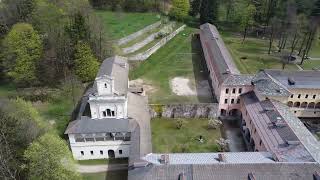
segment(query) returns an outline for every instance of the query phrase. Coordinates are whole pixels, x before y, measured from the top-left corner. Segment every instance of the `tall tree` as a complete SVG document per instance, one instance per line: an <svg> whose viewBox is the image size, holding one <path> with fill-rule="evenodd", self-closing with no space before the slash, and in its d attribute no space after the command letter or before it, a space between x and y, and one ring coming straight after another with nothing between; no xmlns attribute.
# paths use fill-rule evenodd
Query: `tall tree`
<svg viewBox="0 0 320 180"><path fill-rule="evenodd" d="M33 142L25 152L24 155L27 161L27 167L29 171L29 179L48 180L48 179L55 180L76 180L81 179L80 175L74 171L74 167L75 165L73 161L72 156L65 141L64 141L57 136L49 133L47 133L39 138L37 141Z"/></svg>
<svg viewBox="0 0 320 180"><path fill-rule="evenodd" d="M196 16L198 15L200 10L201 4L201 0L193 0L191 3L190 15L195 17Z"/></svg>
<svg viewBox="0 0 320 180"><path fill-rule="evenodd" d="M97 60L92 53L92 52L89 45L85 43L81 42L79 42L76 47L75 60L75 74L84 82L93 81L97 73L99 66L99 64Z"/></svg>
<svg viewBox="0 0 320 180"><path fill-rule="evenodd" d="M243 35L243 41L241 42L244 42L246 38L248 29L249 28L254 25L255 21L254 20L254 15L256 11L255 6L251 4L249 5L244 9L243 10L240 15L240 25L244 32Z"/></svg>
<svg viewBox="0 0 320 180"><path fill-rule="evenodd" d="M178 20L182 20L186 17L188 16L188 11L189 13L190 7L189 0L173 0L172 3L172 7L170 11L170 16L176 18Z"/></svg>
<svg viewBox="0 0 320 180"><path fill-rule="evenodd" d="M218 18L218 0L202 0L200 11L200 20L201 24L207 23L211 23L211 24L215 23Z"/></svg>
<svg viewBox="0 0 320 180"><path fill-rule="evenodd" d="M7 69L7 74L12 77L13 77L15 82L19 85L31 85L36 83L38 78L37 77L37 65L42 55L43 51L42 42L39 35L33 28L30 24L21 23L14 25L14 26L6 37L3 44L5 48L4 55L3 63Z"/></svg>

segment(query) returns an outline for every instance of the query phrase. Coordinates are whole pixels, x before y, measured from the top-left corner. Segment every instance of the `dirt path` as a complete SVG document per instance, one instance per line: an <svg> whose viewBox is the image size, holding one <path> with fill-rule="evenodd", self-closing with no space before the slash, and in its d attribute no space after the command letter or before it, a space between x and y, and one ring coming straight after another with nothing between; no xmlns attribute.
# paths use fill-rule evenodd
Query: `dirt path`
<svg viewBox="0 0 320 180"><path fill-rule="evenodd" d="M107 164L105 164L100 165L77 165L76 167L76 171L80 173L94 173L110 171L124 170L128 169L128 165L126 164L110 164L112 165Z"/></svg>

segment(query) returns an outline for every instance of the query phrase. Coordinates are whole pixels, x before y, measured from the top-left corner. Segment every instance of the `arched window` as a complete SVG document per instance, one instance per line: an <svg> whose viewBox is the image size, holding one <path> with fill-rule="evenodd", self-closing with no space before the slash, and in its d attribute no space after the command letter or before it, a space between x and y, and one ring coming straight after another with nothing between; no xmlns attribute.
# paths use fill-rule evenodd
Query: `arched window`
<svg viewBox="0 0 320 180"><path fill-rule="evenodd" d="M291 101L289 101L288 104L289 107L292 107L293 106L293 102Z"/></svg>
<svg viewBox="0 0 320 180"><path fill-rule="evenodd" d="M315 108L315 104L316 103L312 102L308 104L308 109L314 109Z"/></svg>
<svg viewBox="0 0 320 180"><path fill-rule="evenodd" d="M308 103L307 102L303 102L300 107L303 108L307 108Z"/></svg>
<svg viewBox="0 0 320 180"><path fill-rule="evenodd" d="M295 102L294 105L294 107L300 107L300 102Z"/></svg>

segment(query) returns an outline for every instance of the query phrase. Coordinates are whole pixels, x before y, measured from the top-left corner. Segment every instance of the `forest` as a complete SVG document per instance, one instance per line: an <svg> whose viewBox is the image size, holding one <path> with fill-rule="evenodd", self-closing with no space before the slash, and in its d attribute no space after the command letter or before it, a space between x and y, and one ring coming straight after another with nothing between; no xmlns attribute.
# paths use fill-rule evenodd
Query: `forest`
<svg viewBox="0 0 320 180"><path fill-rule="evenodd" d="M308 57L313 44L319 42L320 6L320 0L189 0L66 0L1 0L0 5L0 133L0 179L82 179L81 175L74 171L74 162L63 135L63 131L71 117L72 110L76 105L84 88L94 80L100 64L104 59L114 54L114 41L101 20L94 12L98 10L132 12L155 12L195 27L207 22L215 24L221 30L231 31L242 34L242 43L246 43L247 38L252 36L269 40L267 52L271 54L275 53L273 46L277 46L277 53L282 53L284 62L289 61L293 56L301 58L301 65ZM41 105L40 112L34 107L37 103ZM44 120L59 116L56 121ZM42 101L48 101L46 105L41 104ZM44 106L50 110L44 111Z"/></svg>

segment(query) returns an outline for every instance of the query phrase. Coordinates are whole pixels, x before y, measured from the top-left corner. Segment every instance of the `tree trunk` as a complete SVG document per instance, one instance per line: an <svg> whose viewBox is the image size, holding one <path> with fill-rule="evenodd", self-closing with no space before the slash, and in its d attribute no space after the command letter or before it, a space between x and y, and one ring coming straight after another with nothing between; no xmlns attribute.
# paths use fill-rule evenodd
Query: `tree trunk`
<svg viewBox="0 0 320 180"><path fill-rule="evenodd" d="M269 44L269 47L268 54L271 54L271 50L273 41L274 32L274 28L272 26L271 32Z"/></svg>
<svg viewBox="0 0 320 180"><path fill-rule="evenodd" d="M298 56L300 56L303 48L303 46L305 42L307 36L307 32L306 34L305 32L303 40L301 43L301 47L300 45Z"/></svg>
<svg viewBox="0 0 320 180"><path fill-rule="evenodd" d="M303 63L306 58L307 50L309 45L312 38L312 30L307 34L309 34L306 46L304 50L303 49L303 54L302 59L300 65L304 64Z"/></svg>
<svg viewBox="0 0 320 180"><path fill-rule="evenodd" d="M247 27L245 27L244 34L242 42L243 44L245 40L247 35Z"/></svg>

